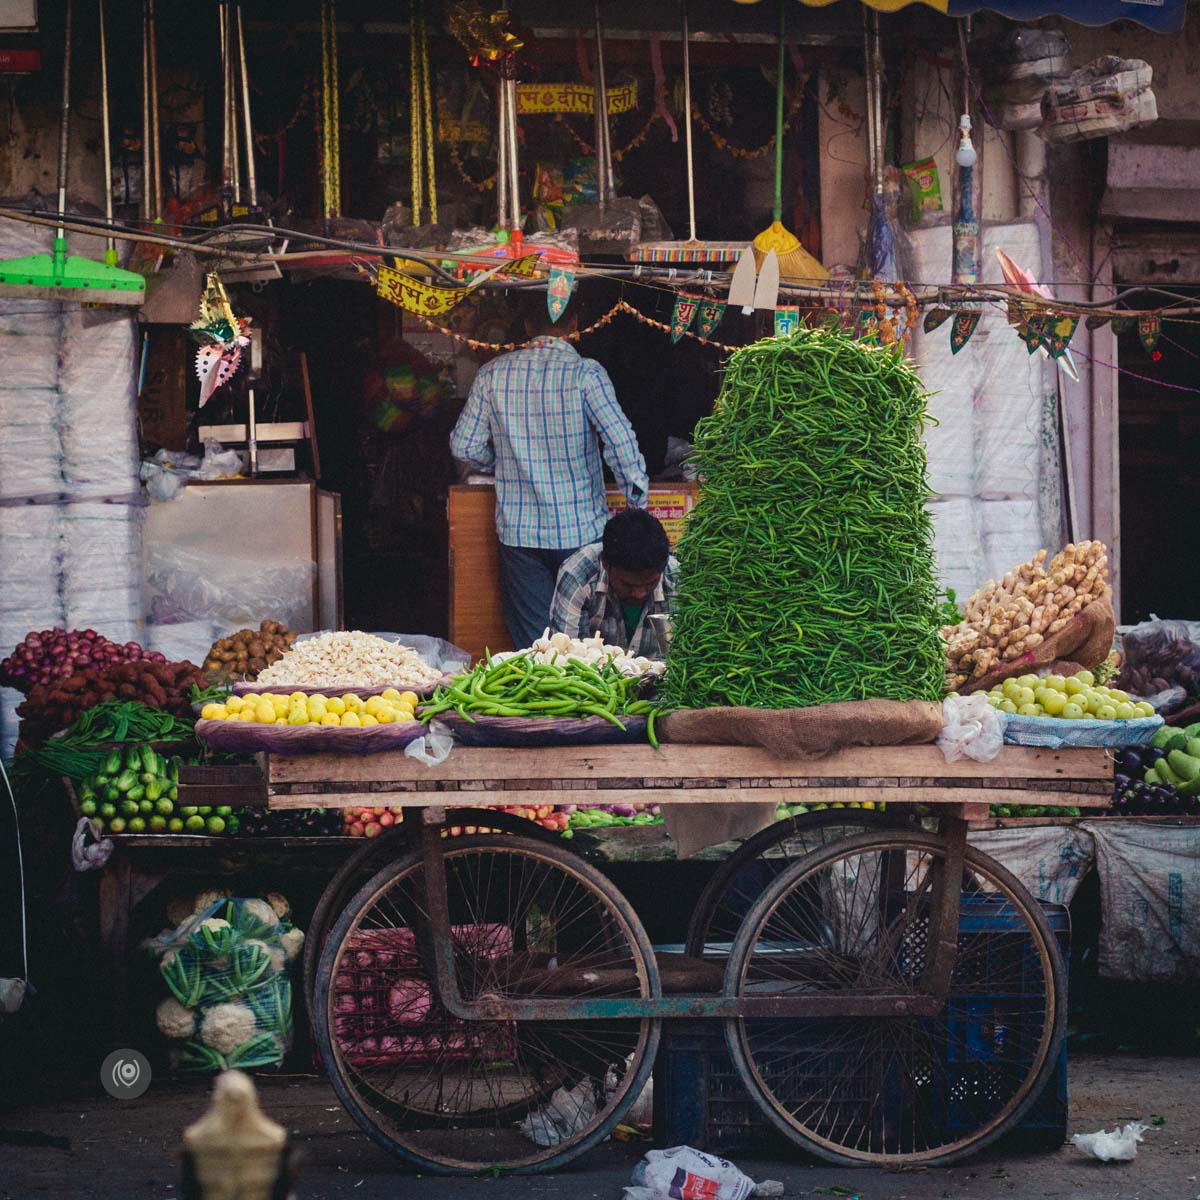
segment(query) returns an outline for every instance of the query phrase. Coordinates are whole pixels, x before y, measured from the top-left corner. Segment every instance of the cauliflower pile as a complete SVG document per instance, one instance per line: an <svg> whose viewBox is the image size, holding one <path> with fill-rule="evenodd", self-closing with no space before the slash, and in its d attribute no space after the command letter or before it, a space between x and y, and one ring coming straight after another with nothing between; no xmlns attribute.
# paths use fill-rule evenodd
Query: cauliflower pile
<svg viewBox="0 0 1200 1200"><path fill-rule="evenodd" d="M175 898L167 907L173 926L154 943L160 953L159 970L171 994L158 1003L155 1022L163 1035L172 1041L175 1064L185 1070L212 1072L233 1068L251 1069L281 1064L291 1039L291 986L287 969L303 947L304 933L293 925L288 900L276 892L263 899L231 898L228 892L211 889L196 896Z"/></svg>

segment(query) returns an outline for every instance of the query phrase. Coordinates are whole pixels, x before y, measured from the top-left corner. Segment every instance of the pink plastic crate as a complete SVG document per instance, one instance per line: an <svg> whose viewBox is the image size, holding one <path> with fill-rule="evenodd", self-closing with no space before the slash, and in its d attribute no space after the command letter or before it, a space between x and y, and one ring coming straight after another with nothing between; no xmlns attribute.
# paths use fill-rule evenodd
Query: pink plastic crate
<svg viewBox="0 0 1200 1200"><path fill-rule="evenodd" d="M353 1065L421 1064L436 1061L504 1062L513 1059L516 1029L511 1023L467 1023L451 1016L435 1004L425 975L420 970L413 930L404 928L363 931L353 935L333 985L336 1034L342 1054ZM495 958L513 952L512 929L500 924L474 924L452 927L452 936L460 956Z"/></svg>

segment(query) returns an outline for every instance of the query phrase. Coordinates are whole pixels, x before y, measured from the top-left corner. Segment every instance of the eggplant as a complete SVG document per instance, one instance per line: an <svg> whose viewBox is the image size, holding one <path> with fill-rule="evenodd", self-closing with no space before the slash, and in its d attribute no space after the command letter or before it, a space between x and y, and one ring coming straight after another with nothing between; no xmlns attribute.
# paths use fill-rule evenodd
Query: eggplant
<svg viewBox="0 0 1200 1200"><path fill-rule="evenodd" d="M1123 750L1118 758L1118 766L1123 770L1129 773L1139 773L1144 767L1143 756L1139 747L1130 747Z"/></svg>
<svg viewBox="0 0 1200 1200"><path fill-rule="evenodd" d="M1165 757L1165 751L1158 747L1148 746L1143 748L1142 755L1144 766L1148 767L1156 764Z"/></svg>

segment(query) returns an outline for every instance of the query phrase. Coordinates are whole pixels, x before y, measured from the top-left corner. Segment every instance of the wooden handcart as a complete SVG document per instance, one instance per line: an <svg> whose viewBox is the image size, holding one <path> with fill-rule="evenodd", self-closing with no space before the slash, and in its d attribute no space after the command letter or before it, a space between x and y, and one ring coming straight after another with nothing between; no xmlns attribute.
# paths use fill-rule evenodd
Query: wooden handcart
<svg viewBox="0 0 1200 1200"><path fill-rule="evenodd" d="M640 1093L651 1071L663 1019L721 1019L733 1063L770 1123L802 1148L841 1164L942 1164L979 1150L1019 1122L1052 1070L1065 1031L1065 966L1040 906L1010 872L966 843L967 825L997 803L1103 807L1111 791L1111 763L1104 751L1006 748L995 762L946 764L936 746L850 749L817 761L779 760L754 747L678 746L456 750L443 765L431 769L401 755L272 757L267 766L272 807L405 806L405 825L361 846L329 885L310 927L305 966L314 1031L334 1087L356 1121L374 1140L419 1168L448 1173L550 1169L606 1138ZM830 807L777 823L745 843L717 872L692 915L685 955L656 955L637 915L612 882L558 839L487 805L629 802L871 804L874 810ZM449 838L447 826L482 826L497 832Z"/></svg>

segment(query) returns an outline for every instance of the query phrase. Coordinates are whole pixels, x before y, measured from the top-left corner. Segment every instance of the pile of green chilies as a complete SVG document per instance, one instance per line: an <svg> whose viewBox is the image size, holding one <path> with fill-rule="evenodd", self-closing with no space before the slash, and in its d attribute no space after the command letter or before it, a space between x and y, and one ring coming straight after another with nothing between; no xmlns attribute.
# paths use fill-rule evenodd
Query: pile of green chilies
<svg viewBox="0 0 1200 1200"><path fill-rule="evenodd" d="M648 718L648 738L656 746L653 726L654 705L638 696L639 680L625 675L609 662L599 666L586 665L569 658L553 663L540 663L521 653L497 662L488 656L468 672L440 688L420 712L421 723L427 723L442 713L452 711L473 724L477 715L505 717L570 719L601 717L624 731L626 727L620 716L643 715Z"/></svg>
<svg viewBox="0 0 1200 1200"><path fill-rule="evenodd" d="M867 345L837 330L802 328L788 339L768 339L738 351L731 358L714 412L697 425L694 441L702 494L679 545L680 580L675 603L664 708L740 705L779 709L870 698L936 700L942 696L944 666L922 437L926 397L917 374L897 349Z"/></svg>

